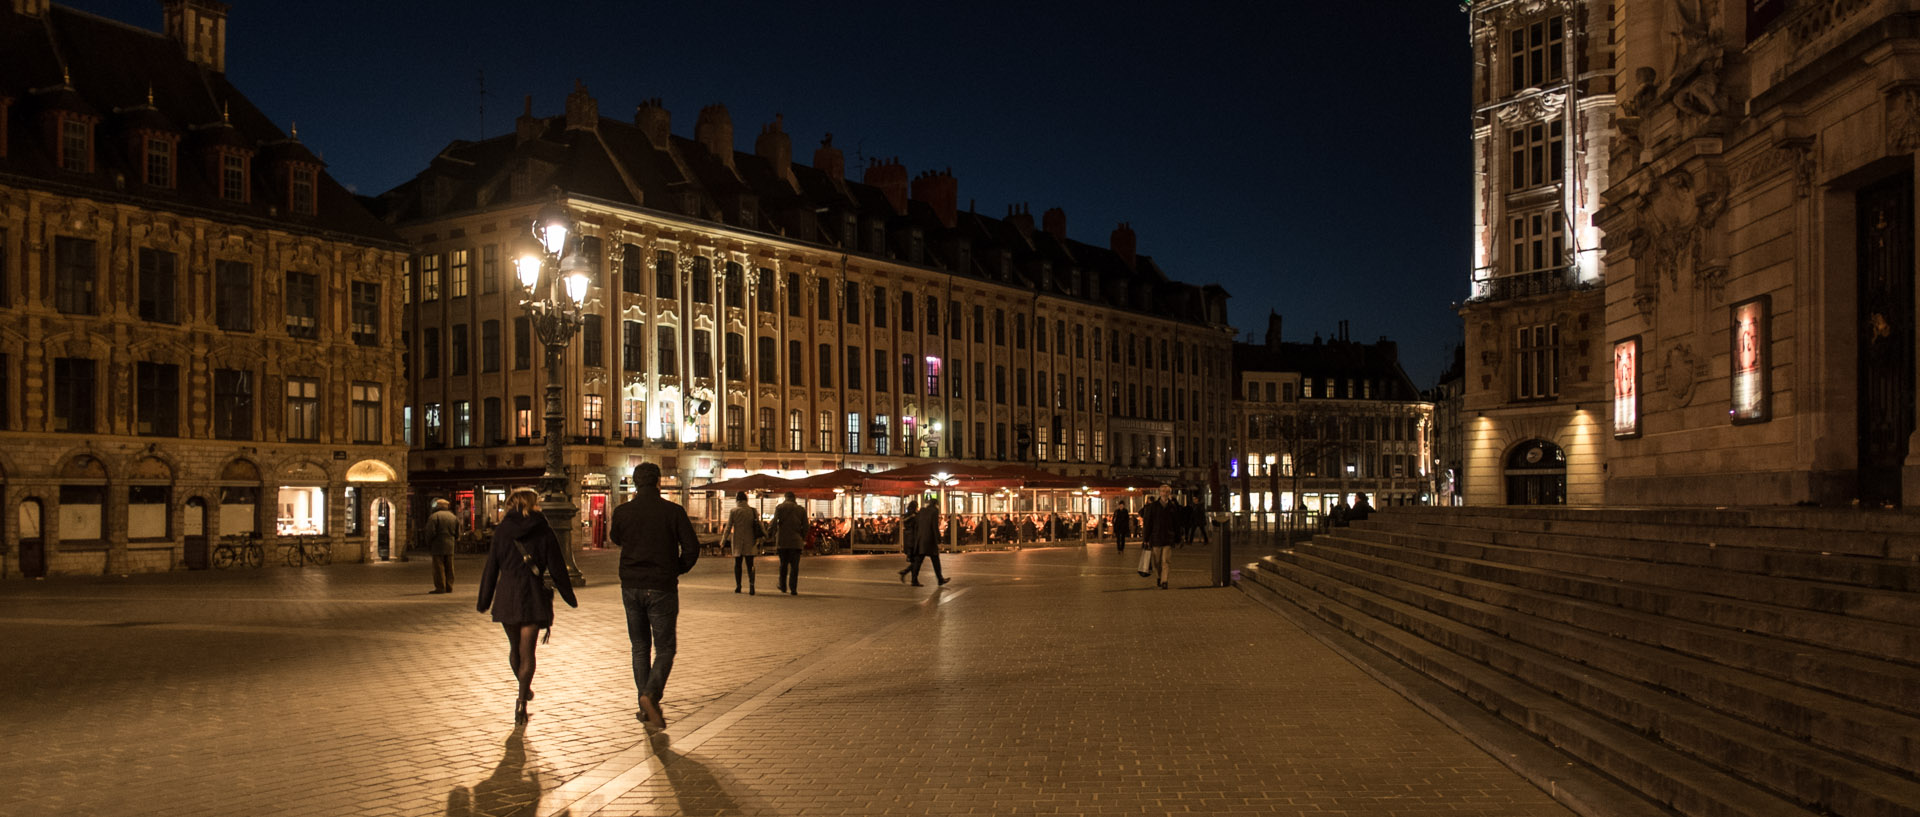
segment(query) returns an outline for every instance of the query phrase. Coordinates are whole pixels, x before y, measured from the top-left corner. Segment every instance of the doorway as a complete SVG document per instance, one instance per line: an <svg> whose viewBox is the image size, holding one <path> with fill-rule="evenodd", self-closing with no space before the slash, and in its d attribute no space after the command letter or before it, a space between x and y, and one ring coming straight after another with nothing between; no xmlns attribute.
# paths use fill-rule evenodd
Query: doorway
<svg viewBox="0 0 1920 817"><path fill-rule="evenodd" d="M376 550L378 558L382 560L389 560L393 558L391 532L391 503L384 499L374 501L374 517Z"/></svg>
<svg viewBox="0 0 1920 817"><path fill-rule="evenodd" d="M1566 462L1564 450L1551 442L1535 439L1521 444L1510 453L1505 464L1506 505L1557 505L1566 503Z"/></svg>
<svg viewBox="0 0 1920 817"><path fill-rule="evenodd" d="M189 570L204 570L209 568L209 543L206 535L207 503L202 497L195 496L187 500L184 508L183 531L183 560Z"/></svg>
<svg viewBox="0 0 1920 817"><path fill-rule="evenodd" d="M1856 192L1858 235L1858 342L1857 363L1858 493L1862 504L1899 505L1902 494L1901 470L1908 453L1908 441L1915 425L1913 188L1909 173Z"/></svg>
<svg viewBox="0 0 1920 817"><path fill-rule="evenodd" d="M20 549L20 566L23 576L30 578L44 578L47 574L47 564L43 526L43 509L40 498L30 498L23 501L19 507Z"/></svg>

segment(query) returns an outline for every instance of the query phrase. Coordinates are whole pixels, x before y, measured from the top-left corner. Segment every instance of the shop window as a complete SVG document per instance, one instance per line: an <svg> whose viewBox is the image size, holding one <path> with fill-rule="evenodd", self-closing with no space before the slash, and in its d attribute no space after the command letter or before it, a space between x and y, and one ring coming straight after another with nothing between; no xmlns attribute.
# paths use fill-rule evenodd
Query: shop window
<svg viewBox="0 0 1920 817"><path fill-rule="evenodd" d="M302 535L325 535L326 500L324 487L286 486L278 490L276 533L281 536Z"/></svg>
<svg viewBox="0 0 1920 817"><path fill-rule="evenodd" d="M59 488L58 533L61 540L68 543L97 541L104 538L103 514L107 489L101 485L64 485Z"/></svg>
<svg viewBox="0 0 1920 817"><path fill-rule="evenodd" d="M128 539L133 540L163 540L169 538L170 502L170 487L162 485L136 485L129 488L128 521Z"/></svg>
<svg viewBox="0 0 1920 817"><path fill-rule="evenodd" d="M361 491L358 487L349 485L343 488L342 508L344 516L344 534L349 537L356 537L364 534L364 530L362 516L363 512Z"/></svg>

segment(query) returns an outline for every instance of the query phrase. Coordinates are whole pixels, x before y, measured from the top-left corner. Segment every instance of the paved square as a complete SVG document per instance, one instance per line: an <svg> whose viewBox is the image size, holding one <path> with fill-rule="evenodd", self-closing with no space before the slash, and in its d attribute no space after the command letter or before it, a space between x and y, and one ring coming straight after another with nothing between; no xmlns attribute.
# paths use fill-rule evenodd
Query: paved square
<svg viewBox="0 0 1920 817"><path fill-rule="evenodd" d="M462 556L454 596L432 595L427 561L0 584L0 736L0 815L381 815L1062 814L1561 815L1569 812L1472 745L1236 590L1204 588L1200 550L1178 552L1175 590L1155 590L1108 546L951 555L942 559L955 582L941 589L900 585L898 556L807 558L799 597L773 594L775 560L760 559L762 595L733 594L731 559L706 559L683 581L680 650L665 704L670 729L652 737L638 722L612 553L587 551L579 561L589 580L578 610L561 609L552 643L542 647L531 723L515 730L503 633L473 607L479 561Z"/></svg>

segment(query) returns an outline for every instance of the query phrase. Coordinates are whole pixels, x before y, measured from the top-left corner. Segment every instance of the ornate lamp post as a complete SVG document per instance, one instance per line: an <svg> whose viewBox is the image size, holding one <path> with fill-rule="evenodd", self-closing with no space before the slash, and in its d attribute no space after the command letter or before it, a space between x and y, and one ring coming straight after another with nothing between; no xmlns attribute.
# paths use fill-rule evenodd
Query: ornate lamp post
<svg viewBox="0 0 1920 817"><path fill-rule="evenodd" d="M543 498L542 508L558 540L573 586L584 586L584 579L575 561L572 523L577 510L569 496L569 480L562 458L563 417L561 368L565 349L583 322L582 307L591 281L589 264L578 252L572 223L565 209L554 203L541 208L532 225L533 243L524 248L515 264L521 292L521 306L546 352L547 385L545 399L545 471L538 484Z"/></svg>

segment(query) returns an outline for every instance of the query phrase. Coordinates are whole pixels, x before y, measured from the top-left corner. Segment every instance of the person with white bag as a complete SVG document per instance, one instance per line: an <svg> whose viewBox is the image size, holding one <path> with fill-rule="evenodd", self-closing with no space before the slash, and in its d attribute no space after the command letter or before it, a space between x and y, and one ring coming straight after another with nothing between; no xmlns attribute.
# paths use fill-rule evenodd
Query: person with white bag
<svg viewBox="0 0 1920 817"><path fill-rule="evenodd" d="M1157 497L1151 497L1141 510L1142 526L1142 558L1138 569L1142 576L1155 576L1157 586L1161 589L1168 589L1166 577L1168 569L1167 561L1179 532L1179 508L1172 503L1172 487L1163 485L1159 488Z"/></svg>

